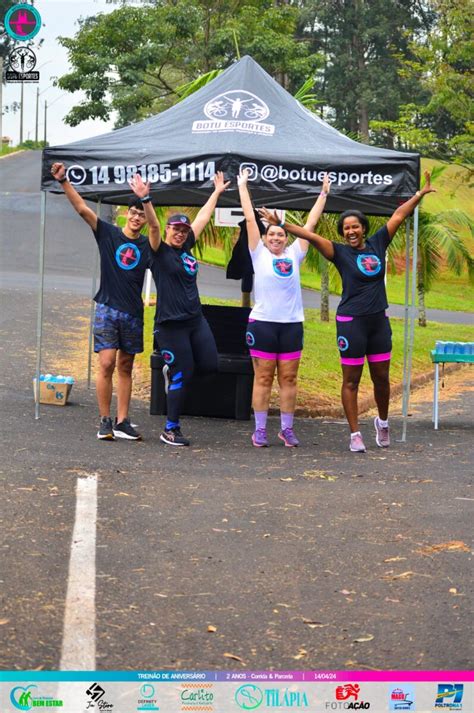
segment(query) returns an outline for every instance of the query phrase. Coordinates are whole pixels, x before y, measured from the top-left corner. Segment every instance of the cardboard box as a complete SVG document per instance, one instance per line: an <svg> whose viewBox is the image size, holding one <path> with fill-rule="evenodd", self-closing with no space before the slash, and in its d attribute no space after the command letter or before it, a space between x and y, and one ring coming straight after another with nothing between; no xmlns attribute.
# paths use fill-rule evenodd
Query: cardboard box
<svg viewBox="0 0 474 713"><path fill-rule="evenodd" d="M42 404L48 404L61 406L65 406L68 400L72 388L72 384L52 382L53 381L40 381L40 397L39 402ZM36 377L33 381L34 398L36 403L37 398Z"/></svg>

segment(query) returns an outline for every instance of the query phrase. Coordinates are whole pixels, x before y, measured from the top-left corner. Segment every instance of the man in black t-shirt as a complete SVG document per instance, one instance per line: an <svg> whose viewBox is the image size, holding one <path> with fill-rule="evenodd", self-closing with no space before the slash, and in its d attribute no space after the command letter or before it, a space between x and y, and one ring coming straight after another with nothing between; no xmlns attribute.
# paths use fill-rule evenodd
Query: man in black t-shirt
<svg viewBox="0 0 474 713"><path fill-rule="evenodd" d="M149 184L141 184L140 197L130 200L125 226L121 229L98 218L67 179L64 163L54 163L51 169L52 175L62 186L66 196L75 210L92 229L100 253L100 287L94 299L97 304L94 325L94 350L99 356L99 367L96 382L96 390L100 416L100 424L97 436L100 440L113 440L119 438L130 440L140 440L141 436L131 424L128 416L132 387L132 372L135 354L143 351L143 304L141 296L145 272L149 264L150 254L148 238L140 232L148 221L150 236L159 236L159 225L149 197ZM112 378L117 366L117 417L113 425L111 418ZM134 193L138 195L132 181L130 185Z"/></svg>

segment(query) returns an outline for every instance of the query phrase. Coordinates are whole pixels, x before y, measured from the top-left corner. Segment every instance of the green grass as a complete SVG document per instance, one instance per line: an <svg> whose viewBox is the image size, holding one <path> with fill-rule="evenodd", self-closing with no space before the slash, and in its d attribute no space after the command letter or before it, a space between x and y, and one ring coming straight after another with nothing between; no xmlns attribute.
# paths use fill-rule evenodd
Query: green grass
<svg viewBox="0 0 474 713"><path fill-rule="evenodd" d="M329 323L321 323L318 310L306 309L305 344L299 374L299 403L311 402L316 397L319 402L338 403L340 391L340 367L339 354L336 344L336 331L333 313ZM426 328L415 326L415 334L412 369L412 378L424 374L433 372L429 352L434 346L436 340L453 341L473 341L473 330L470 326L430 323ZM393 334L393 352L391 368L391 381L393 386L401 384L403 369L403 339L404 327L403 320L391 319ZM146 351L137 357L137 361L146 368L148 368L152 346L154 307L147 307L145 311L145 339ZM361 384L361 397L371 392L370 378L366 367ZM239 306L239 300L228 301L203 297L203 302L211 304Z"/></svg>
<svg viewBox="0 0 474 713"><path fill-rule="evenodd" d="M0 156L7 155L11 153L12 153L24 150L23 148L19 147L18 147L1 146L0 151Z"/></svg>
<svg viewBox="0 0 474 713"><path fill-rule="evenodd" d="M467 275L458 276L447 271L442 273L440 277L432 288L425 296L425 300L427 308L457 311L473 311L473 289L468 280ZM405 274L389 274L387 280L387 293L389 304L404 304L405 298ZM223 250L215 247L204 246L202 261L206 263L222 267L226 266ZM311 271L303 265L301 272L301 283L304 288L320 290L320 275ZM332 293L340 296L340 288Z"/></svg>

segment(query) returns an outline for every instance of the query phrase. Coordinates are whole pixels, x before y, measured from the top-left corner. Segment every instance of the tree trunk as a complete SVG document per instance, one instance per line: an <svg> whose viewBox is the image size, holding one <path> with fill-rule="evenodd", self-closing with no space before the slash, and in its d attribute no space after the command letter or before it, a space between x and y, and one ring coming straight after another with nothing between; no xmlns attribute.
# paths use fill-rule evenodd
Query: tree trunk
<svg viewBox="0 0 474 713"><path fill-rule="evenodd" d="M321 282L320 305L320 320L323 322L329 322L329 273L328 264L326 260L322 257L321 270Z"/></svg>
<svg viewBox="0 0 474 713"><path fill-rule="evenodd" d="M427 325L426 313L425 300L425 293L424 284L422 279L419 275L417 281L418 304L419 312L418 323L420 327L426 327Z"/></svg>

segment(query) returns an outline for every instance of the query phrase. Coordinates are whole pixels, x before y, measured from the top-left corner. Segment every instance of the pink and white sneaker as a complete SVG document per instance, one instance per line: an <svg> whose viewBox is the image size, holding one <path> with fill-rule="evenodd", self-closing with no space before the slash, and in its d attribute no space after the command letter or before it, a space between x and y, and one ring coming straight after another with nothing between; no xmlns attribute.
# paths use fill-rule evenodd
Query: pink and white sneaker
<svg viewBox="0 0 474 713"><path fill-rule="evenodd" d="M350 446L350 452L366 452L366 448L361 435L359 431L351 435Z"/></svg>
<svg viewBox="0 0 474 713"><path fill-rule="evenodd" d="M388 424L385 428L379 424L379 419L377 415L374 420L374 425L376 433L376 444L382 448L390 446L390 437Z"/></svg>

